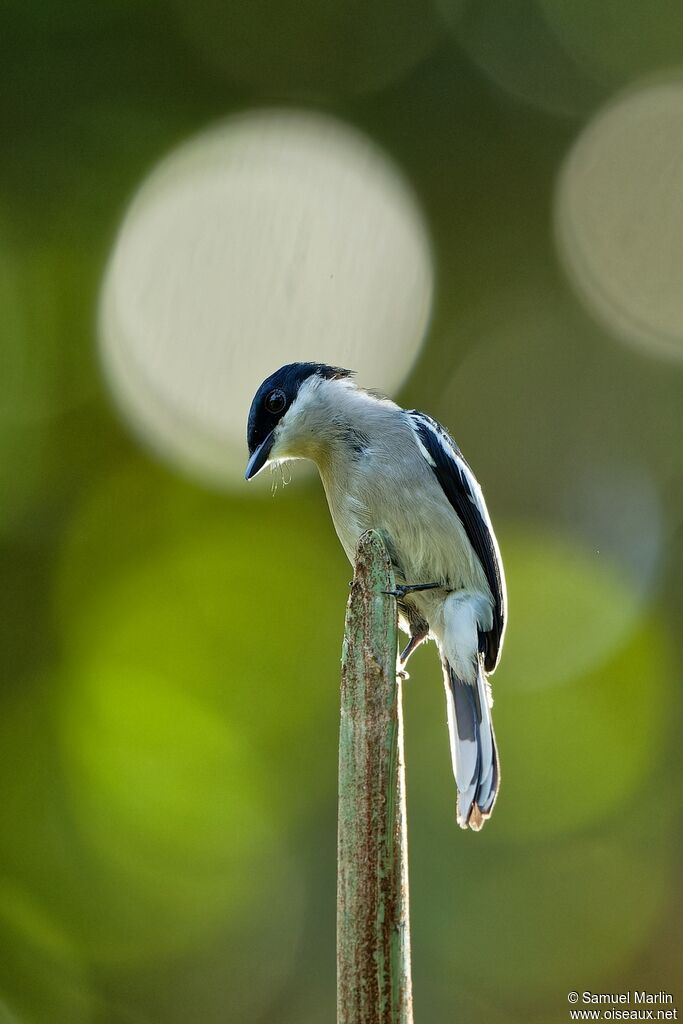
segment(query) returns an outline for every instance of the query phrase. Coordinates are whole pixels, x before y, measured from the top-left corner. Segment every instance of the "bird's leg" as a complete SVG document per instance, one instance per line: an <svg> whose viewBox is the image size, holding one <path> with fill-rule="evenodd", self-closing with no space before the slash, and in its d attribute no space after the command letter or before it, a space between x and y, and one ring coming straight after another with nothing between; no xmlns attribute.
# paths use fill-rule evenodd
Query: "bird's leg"
<svg viewBox="0 0 683 1024"><path fill-rule="evenodd" d="M399 656L399 667L402 668L406 665L409 659L414 652L428 637L428 631L416 633L411 633L409 641Z"/></svg>
<svg viewBox="0 0 683 1024"><path fill-rule="evenodd" d="M439 582L432 582L430 583L397 585L395 589L382 592L386 594L400 599L411 593L439 588L444 585Z"/></svg>
<svg viewBox="0 0 683 1024"><path fill-rule="evenodd" d="M421 643L428 638L429 630L426 624L424 628L419 628L415 631L411 630L409 642L399 656L397 663L397 677L403 680L409 679L409 675L405 669L408 660Z"/></svg>

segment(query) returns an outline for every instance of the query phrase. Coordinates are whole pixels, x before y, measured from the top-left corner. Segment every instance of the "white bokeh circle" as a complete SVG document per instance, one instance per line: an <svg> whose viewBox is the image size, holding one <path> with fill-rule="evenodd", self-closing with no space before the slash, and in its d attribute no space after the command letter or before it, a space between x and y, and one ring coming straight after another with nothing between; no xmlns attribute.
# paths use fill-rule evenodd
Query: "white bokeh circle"
<svg viewBox="0 0 683 1024"><path fill-rule="evenodd" d="M133 427L171 462L206 480L223 484L241 479L245 457L245 423L251 399L262 379L287 361L311 359L356 369L360 383L392 393L403 383L416 358L428 324L433 286L431 248L423 219L409 187L389 159L355 129L326 116L300 111L266 110L230 118L181 146L162 161L143 184L123 220L105 276L100 307L100 338L103 364L110 386Z"/></svg>
<svg viewBox="0 0 683 1024"><path fill-rule="evenodd" d="M569 276L582 301L612 333L652 354L683 361L683 79L669 79L650 82L619 97L591 121L571 149L560 176L556 202L556 226L559 249Z"/></svg>

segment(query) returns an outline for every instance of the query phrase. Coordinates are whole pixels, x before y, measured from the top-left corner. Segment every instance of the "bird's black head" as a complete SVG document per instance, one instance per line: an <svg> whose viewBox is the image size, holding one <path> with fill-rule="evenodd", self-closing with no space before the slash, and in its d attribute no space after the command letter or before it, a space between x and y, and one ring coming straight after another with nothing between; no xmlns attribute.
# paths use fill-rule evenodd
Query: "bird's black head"
<svg viewBox="0 0 683 1024"><path fill-rule="evenodd" d="M245 473L247 481L255 476L266 464L274 439L275 429L295 401L302 384L314 375L327 380L349 377L352 372L345 369L312 362L295 362L283 366L265 380L255 394L249 413L247 429L247 441L250 456Z"/></svg>

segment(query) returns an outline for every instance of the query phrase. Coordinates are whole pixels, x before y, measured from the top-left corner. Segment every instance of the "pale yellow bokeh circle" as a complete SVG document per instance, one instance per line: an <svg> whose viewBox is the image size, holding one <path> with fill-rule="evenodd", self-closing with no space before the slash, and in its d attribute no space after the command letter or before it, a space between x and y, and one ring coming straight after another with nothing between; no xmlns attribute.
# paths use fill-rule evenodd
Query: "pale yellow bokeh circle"
<svg viewBox="0 0 683 1024"><path fill-rule="evenodd" d="M683 79L656 80L620 97L593 119L577 140L564 165L557 194L556 221L559 248L569 276L580 298L611 333L655 355L683 361Z"/></svg>
<svg viewBox="0 0 683 1024"><path fill-rule="evenodd" d="M221 483L239 480L243 471L245 423L251 398L262 379L284 363L300 359L328 362L356 369L361 382L392 393L402 384L413 364L425 334L432 296L432 259L426 228L412 192L392 162L358 131L331 118L304 111L265 110L228 119L176 149L153 171L134 199L123 222L107 270L101 302L101 352L109 383L133 426L171 461L198 476Z"/></svg>

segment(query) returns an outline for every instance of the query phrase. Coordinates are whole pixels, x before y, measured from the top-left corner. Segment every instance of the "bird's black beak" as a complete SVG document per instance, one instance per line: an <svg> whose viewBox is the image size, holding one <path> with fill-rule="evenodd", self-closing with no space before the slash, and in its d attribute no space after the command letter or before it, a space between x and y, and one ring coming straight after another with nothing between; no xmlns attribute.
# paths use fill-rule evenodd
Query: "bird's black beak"
<svg viewBox="0 0 683 1024"><path fill-rule="evenodd" d="M274 440L274 430L272 430L251 454L245 472L245 479L248 481L258 474L267 462Z"/></svg>

